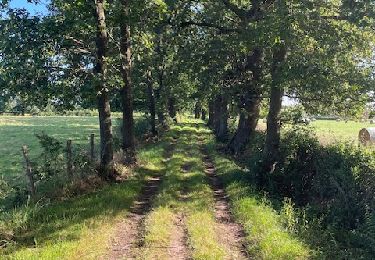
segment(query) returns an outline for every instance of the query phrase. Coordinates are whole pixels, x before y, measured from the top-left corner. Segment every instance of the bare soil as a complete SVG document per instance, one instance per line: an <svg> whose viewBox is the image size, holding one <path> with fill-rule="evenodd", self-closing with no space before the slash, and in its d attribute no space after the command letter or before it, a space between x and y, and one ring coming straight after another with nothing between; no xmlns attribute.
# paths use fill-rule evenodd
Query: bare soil
<svg viewBox="0 0 375 260"><path fill-rule="evenodd" d="M190 255L187 244L187 232L185 224L185 216L182 214L184 213L180 213L176 216L175 220L174 227L172 234L170 247L168 251L168 253L169 259L174 260L184 260L189 259L189 255Z"/></svg>
<svg viewBox="0 0 375 260"><path fill-rule="evenodd" d="M214 193L215 203L215 207L214 211L216 220L218 224L217 227L217 232L220 243L227 249L227 252L230 252L226 259L250 259L246 249L246 235L242 226L234 221L233 215L230 210L230 206L228 197L225 191L224 186L219 178L216 173L215 165L205 149L202 149L205 172L209 180L210 185Z"/></svg>
<svg viewBox="0 0 375 260"><path fill-rule="evenodd" d="M107 254L102 259L122 259L126 257L126 259L136 259L138 254L138 249L143 246L144 224L145 217L151 209L152 201L158 190L159 185L161 181L161 177L159 176L148 179L139 198L134 203L129 214L116 228L116 232L110 243L110 246Z"/></svg>

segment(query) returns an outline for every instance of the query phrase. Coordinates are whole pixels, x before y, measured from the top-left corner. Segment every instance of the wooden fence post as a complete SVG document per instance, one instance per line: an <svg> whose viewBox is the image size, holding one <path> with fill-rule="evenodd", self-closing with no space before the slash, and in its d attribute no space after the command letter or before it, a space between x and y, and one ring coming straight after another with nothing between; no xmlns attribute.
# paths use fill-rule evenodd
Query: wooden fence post
<svg viewBox="0 0 375 260"><path fill-rule="evenodd" d="M90 139L90 153L91 161L95 161L95 134L91 134Z"/></svg>
<svg viewBox="0 0 375 260"><path fill-rule="evenodd" d="M26 145L25 144L22 148L23 154L25 161L26 176L29 182L29 188L30 194L32 198L35 197L35 185L33 177L32 168L28 153L28 149Z"/></svg>
<svg viewBox="0 0 375 260"><path fill-rule="evenodd" d="M72 153L72 140L68 140L67 143L67 151L66 149L67 155L67 173L69 177L73 177L73 170Z"/></svg>

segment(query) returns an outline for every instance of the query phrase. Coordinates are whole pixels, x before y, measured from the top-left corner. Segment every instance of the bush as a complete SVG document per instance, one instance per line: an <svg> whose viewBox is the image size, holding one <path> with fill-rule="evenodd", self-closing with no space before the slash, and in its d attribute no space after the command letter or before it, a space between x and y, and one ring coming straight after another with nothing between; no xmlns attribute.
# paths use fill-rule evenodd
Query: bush
<svg viewBox="0 0 375 260"><path fill-rule="evenodd" d="M40 162L35 169L38 175L39 179L44 179L60 173L64 170L64 156L63 152L64 150L61 142L55 138L51 137L43 132L40 134L36 134L36 138L37 137L42 148L42 153L38 161Z"/></svg>
<svg viewBox="0 0 375 260"><path fill-rule="evenodd" d="M78 185L80 183L86 191L91 186L97 186L95 178L98 174L96 161L92 161L87 150L77 146L72 147L73 180L67 173L66 150L61 141L42 132L36 135L42 150L41 154L35 157L30 158L32 166L33 175L37 193L35 199L51 200L65 198L69 197L71 194L80 193ZM0 197L1 203L4 209L11 209L15 207L20 207L26 204L29 197L29 192L26 183L21 184L11 187L2 179L0 179Z"/></svg>
<svg viewBox="0 0 375 260"><path fill-rule="evenodd" d="M41 112L41 111L38 107L34 106L30 108L28 112L33 116L39 116Z"/></svg>
<svg viewBox="0 0 375 260"><path fill-rule="evenodd" d="M283 134L281 152L282 157L276 171L269 176L269 182L266 188L272 195L281 199L285 197L290 198L300 209L305 208L310 222L320 222L309 232L315 232L318 227L322 239L317 243L324 243L326 249L332 253L339 250L343 256L356 258L367 257L375 254L375 152L366 150L349 143L334 144L327 147L321 146L310 128L306 127L292 127ZM332 239L335 243L327 241ZM328 239L323 242L323 238Z"/></svg>
<svg viewBox="0 0 375 260"><path fill-rule="evenodd" d="M0 179L0 200L5 198L9 193L11 189L11 188L7 182L3 179L3 175Z"/></svg>
<svg viewBox="0 0 375 260"><path fill-rule="evenodd" d="M292 106L284 108L281 113L281 119L282 123L298 124L305 123L303 124L308 124L309 121L306 118L307 116L303 106L297 105L296 106Z"/></svg>

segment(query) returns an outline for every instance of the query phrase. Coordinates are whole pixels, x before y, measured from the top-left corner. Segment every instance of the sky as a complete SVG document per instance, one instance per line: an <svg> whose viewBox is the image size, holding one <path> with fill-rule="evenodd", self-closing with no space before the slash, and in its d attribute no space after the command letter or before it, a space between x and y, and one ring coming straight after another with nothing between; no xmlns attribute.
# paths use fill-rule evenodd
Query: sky
<svg viewBox="0 0 375 260"><path fill-rule="evenodd" d="M47 10L46 5L48 4L48 0L42 0L41 3L37 4L28 3L27 0L11 0L10 3L10 7L13 8L24 8L29 11L30 14L33 15L37 15L42 14L42 15L47 13Z"/></svg>

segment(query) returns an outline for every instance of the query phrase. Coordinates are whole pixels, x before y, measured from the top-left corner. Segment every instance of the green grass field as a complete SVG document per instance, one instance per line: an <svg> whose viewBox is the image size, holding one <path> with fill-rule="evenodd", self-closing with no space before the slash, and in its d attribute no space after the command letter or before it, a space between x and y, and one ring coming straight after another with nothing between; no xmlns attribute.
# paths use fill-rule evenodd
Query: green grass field
<svg viewBox="0 0 375 260"><path fill-rule="evenodd" d="M64 144L70 138L73 142L73 147L84 149L88 150L89 144L89 138L92 132L96 137L96 149L98 154L99 144L99 125L98 118L94 116L80 117L65 117L61 116L51 117L24 117L0 116L0 176L11 185L22 183L25 181L23 166L23 158L21 150L23 145L27 145L32 159L35 159L41 152L41 148L35 134L39 134L44 131L46 134L56 138ZM136 134L142 134L147 128L145 120L140 120L144 117L137 113L135 117L136 119ZM120 122L117 117L113 117L113 124L116 128Z"/></svg>
<svg viewBox="0 0 375 260"><path fill-rule="evenodd" d="M364 123L351 121L347 122L347 123L343 121L339 122L331 120L319 120L310 124L315 128L317 135L319 139L322 144L327 144L338 141L338 142L343 141L352 141L357 142L358 140L359 131L364 128L369 127L375 127L375 125L371 125L370 123Z"/></svg>
<svg viewBox="0 0 375 260"><path fill-rule="evenodd" d="M364 123L351 121L347 122L342 121L338 122L334 120L318 120L309 124L315 131L319 140L323 145L330 144L336 142L351 141L357 142L358 140L359 131L364 128L369 127L375 127L375 125L368 123ZM266 129L266 125L261 119L258 125L259 130L263 131Z"/></svg>
<svg viewBox="0 0 375 260"><path fill-rule="evenodd" d="M90 133L95 133L98 142L99 126L97 117L0 117L0 174L5 180L11 183L18 183L23 181L23 159L21 149L23 145L29 146L30 155L32 158L40 154L41 148L35 135L43 131L47 134L56 138L63 142L69 139L73 139L73 144L83 146L88 145Z"/></svg>

